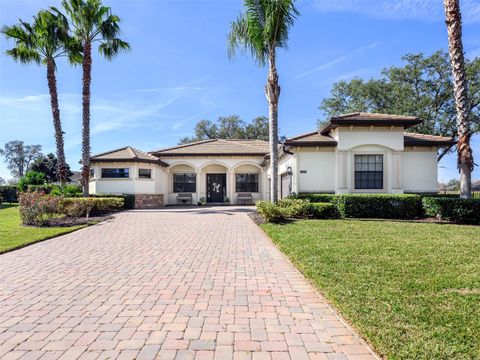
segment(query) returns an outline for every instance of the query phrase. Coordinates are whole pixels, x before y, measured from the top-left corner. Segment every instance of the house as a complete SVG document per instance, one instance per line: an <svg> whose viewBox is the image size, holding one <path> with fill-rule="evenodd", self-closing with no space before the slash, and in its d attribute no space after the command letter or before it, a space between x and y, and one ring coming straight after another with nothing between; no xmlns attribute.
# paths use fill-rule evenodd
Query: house
<svg viewBox="0 0 480 360"><path fill-rule="evenodd" d="M331 118L320 130L287 139L279 148L279 196L284 197L292 193L376 193L437 192L437 155L439 147L452 147L456 142L450 138L412 133L405 131L421 122L417 117L367 113L352 113ZM125 193L136 194L136 207L155 207L186 202L237 203L238 193L249 194L253 200L269 199L269 183L272 175L269 166L269 153L268 142L257 140L227 139L212 139L153 151L146 153L128 146L93 156L90 193Z"/></svg>

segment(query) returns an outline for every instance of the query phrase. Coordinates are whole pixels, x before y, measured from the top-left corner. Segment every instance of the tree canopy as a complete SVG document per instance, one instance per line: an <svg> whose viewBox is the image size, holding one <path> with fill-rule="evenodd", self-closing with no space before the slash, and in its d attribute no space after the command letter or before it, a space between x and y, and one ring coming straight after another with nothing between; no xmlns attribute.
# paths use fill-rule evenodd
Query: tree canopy
<svg viewBox="0 0 480 360"><path fill-rule="evenodd" d="M221 139L256 139L268 141L268 136L269 132L268 125L268 118L264 116L260 116L255 118L249 123L244 122L238 115L231 115L224 117L219 117L216 121L206 120L201 120L195 125L194 136L181 138L178 144L184 144L197 141L220 138Z"/></svg>
<svg viewBox="0 0 480 360"><path fill-rule="evenodd" d="M329 117L345 113L361 111L416 116L424 121L411 130L426 134L439 135L456 138L457 134L456 115L452 76L448 54L442 51L438 51L428 57L423 54L408 54L403 57L404 66L393 66L382 70L380 77L367 80L356 78L349 81L340 81L334 84L330 96L321 101L320 109ZM466 62L467 78L469 86L468 101L468 115L473 133L480 130L480 57ZM443 150L440 155L440 159L448 151Z"/></svg>
<svg viewBox="0 0 480 360"><path fill-rule="evenodd" d="M58 161L56 157L52 152L46 155L42 155L34 161L31 165L29 170L45 174L45 180L49 183L56 182L60 181L57 170L58 166ZM70 177L73 175L68 164L66 164L66 176L65 181L70 181Z"/></svg>
<svg viewBox="0 0 480 360"><path fill-rule="evenodd" d="M9 142L5 144L3 149L0 149L0 156L3 156L7 164L7 168L10 170L12 175L17 178L22 177L29 170L31 163L41 156L41 145L25 145L23 141L18 140L14 140Z"/></svg>

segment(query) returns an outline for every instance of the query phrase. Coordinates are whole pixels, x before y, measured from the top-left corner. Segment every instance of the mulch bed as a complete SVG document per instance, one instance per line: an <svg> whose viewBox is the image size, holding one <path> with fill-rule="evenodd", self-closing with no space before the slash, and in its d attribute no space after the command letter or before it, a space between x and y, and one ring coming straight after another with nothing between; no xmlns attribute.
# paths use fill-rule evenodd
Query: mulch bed
<svg viewBox="0 0 480 360"><path fill-rule="evenodd" d="M108 220L113 219L113 216L109 214L101 216L90 216L87 221L87 217L75 218L54 218L49 220L47 224L42 226L61 227L66 227L70 226L97 223Z"/></svg>

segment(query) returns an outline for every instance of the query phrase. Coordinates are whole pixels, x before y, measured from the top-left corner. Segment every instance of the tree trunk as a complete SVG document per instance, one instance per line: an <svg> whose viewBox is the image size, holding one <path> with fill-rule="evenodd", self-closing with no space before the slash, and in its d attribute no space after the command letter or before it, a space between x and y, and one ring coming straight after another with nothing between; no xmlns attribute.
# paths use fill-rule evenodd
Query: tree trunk
<svg viewBox="0 0 480 360"><path fill-rule="evenodd" d="M53 120L55 140L56 142L57 170L57 176L62 186L64 186L67 178L67 170L64 149L64 138L63 134L58 101L57 86L55 71L55 65L53 59L49 59L47 62L47 75L48 85L51 103L51 108Z"/></svg>
<svg viewBox="0 0 480 360"><path fill-rule="evenodd" d="M266 96L269 103L269 144L271 177L270 190L270 200L275 203L278 201L278 127L278 104L280 92L280 87L278 84L278 76L276 66L275 50L274 49L270 51L269 60L269 72L265 89Z"/></svg>
<svg viewBox="0 0 480 360"><path fill-rule="evenodd" d="M91 57L91 43L87 41L84 46L84 50L82 66L83 74L82 102L83 108L83 117L82 122L83 126L82 131L82 177L83 193L84 197L88 197L89 195L90 162L90 97L91 75L92 58Z"/></svg>
<svg viewBox="0 0 480 360"><path fill-rule="evenodd" d="M444 0L446 20L449 44L449 50L454 86L454 93L456 106L458 134L457 155L457 165L460 172L460 196L463 198L471 198L471 174L474 164L473 159L473 155L470 143L471 132L468 117L468 93L465 66L462 38L461 17L459 0Z"/></svg>

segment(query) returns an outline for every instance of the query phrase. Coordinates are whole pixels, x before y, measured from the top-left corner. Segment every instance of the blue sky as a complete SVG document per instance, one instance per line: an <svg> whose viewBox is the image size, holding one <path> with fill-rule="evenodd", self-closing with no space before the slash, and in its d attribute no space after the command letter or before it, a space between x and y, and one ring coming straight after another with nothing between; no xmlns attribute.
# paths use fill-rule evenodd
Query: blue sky
<svg viewBox="0 0 480 360"><path fill-rule="evenodd" d="M93 62L92 107L92 154L128 145L148 150L176 144L179 138L192 134L195 123L200 120L235 114L248 121L259 115L267 115L268 110L263 91L267 71L257 67L249 57L240 55L230 61L227 56L226 40L229 24L241 11L241 0L205 1L104 0L122 19L123 38L131 43L133 50L109 62L95 55ZM301 15L291 33L288 50L278 54L278 65L282 89L279 120L281 134L292 136L315 129L317 119L323 117L318 107L321 100L328 95L333 83L341 79L377 76L383 67L401 64L400 56L410 52L431 53L448 45L441 0L314 0L298 2ZM22 66L2 54L0 58L0 145L18 138L29 144L42 144L44 152L54 152L55 148L44 66ZM73 169L78 169L81 150L81 69L72 67L60 59L58 66L58 85L67 159ZM464 46L468 57L480 56L480 0L462 0L464 19ZM0 0L0 25L13 24L19 17L27 20L41 8L58 5L58 1ZM453 154L441 162L438 179L443 180L458 176ZM480 139L477 135L473 140L476 159L480 162ZM0 176L7 179L10 175L3 161L0 165ZM1 38L0 50L3 54L12 44ZM473 178L480 178L480 172L477 166Z"/></svg>

